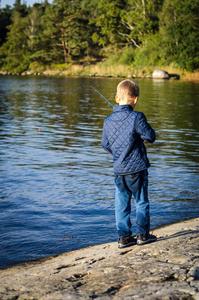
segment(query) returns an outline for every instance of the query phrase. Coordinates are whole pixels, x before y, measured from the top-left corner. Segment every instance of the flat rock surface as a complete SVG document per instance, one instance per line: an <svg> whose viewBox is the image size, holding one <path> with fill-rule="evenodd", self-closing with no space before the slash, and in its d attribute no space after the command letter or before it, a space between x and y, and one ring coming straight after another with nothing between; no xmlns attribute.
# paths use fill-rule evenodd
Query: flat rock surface
<svg viewBox="0 0 199 300"><path fill-rule="evenodd" d="M159 238L156 242L140 246L135 245L121 250L117 248L117 242L99 245L78 250L62 254L55 257L51 257L4 268L0 269L0 299L39 299L43 300L70 299L148 299L146 300L161 299L165 300L172 299L194 299L199 300L199 218L195 218L166 226L152 231Z"/></svg>

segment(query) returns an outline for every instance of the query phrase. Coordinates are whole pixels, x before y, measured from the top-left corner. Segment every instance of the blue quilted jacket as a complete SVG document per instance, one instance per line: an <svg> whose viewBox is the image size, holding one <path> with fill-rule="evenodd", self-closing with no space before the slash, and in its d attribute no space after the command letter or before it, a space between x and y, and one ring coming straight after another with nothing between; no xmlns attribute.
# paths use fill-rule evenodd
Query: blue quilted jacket
<svg viewBox="0 0 199 300"><path fill-rule="evenodd" d="M108 152L112 154L113 158L114 172L115 175L126 175L131 174L147 169L150 165L147 155L143 139L151 143L155 142L155 132L152 128L148 123L144 114L133 110L132 106L128 105L116 105L112 114L105 118L104 123L102 141L102 145L104 149Z"/></svg>

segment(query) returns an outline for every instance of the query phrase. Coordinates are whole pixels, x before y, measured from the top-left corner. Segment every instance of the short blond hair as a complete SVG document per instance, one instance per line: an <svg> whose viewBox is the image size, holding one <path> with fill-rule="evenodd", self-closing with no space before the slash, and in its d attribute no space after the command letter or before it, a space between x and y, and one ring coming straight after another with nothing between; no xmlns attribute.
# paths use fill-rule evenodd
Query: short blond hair
<svg viewBox="0 0 199 300"><path fill-rule="evenodd" d="M139 86L135 81L129 80L128 79L120 82L117 87L117 95L122 98L126 97L126 98L130 100L135 97L139 97Z"/></svg>

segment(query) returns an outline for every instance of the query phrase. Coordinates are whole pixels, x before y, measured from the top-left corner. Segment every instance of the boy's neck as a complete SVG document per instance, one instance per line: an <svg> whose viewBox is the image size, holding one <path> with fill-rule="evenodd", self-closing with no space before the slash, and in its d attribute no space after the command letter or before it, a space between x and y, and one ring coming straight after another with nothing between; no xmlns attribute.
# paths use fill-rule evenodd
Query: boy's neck
<svg viewBox="0 0 199 300"><path fill-rule="evenodd" d="M137 103L138 99L138 97L134 97L132 100L122 99L117 99L120 100L116 102L120 105L131 105L133 109L134 109Z"/></svg>

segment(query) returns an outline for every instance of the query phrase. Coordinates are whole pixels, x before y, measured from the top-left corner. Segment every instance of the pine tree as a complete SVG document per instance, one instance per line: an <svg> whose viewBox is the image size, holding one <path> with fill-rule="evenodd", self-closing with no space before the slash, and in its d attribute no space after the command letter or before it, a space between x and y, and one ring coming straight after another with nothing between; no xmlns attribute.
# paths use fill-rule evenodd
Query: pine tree
<svg viewBox="0 0 199 300"><path fill-rule="evenodd" d="M6 41L7 33L8 33L8 29L7 27L11 24L11 20L12 10L10 7L11 6L5 5L7 6L3 9L0 9L0 46Z"/></svg>
<svg viewBox="0 0 199 300"><path fill-rule="evenodd" d="M46 9L44 16L42 18L42 24L43 30L41 36L41 40L43 44L43 49L45 49L45 53L40 50L40 56L43 52L43 58L48 56L48 61L60 63L67 63L70 61L71 57L80 56L82 52L86 51L88 45L89 35L88 20L82 10L79 4L79 1L60 0L56 0L53 5L49 5ZM35 53L35 57L36 55L39 53Z"/></svg>
<svg viewBox="0 0 199 300"><path fill-rule="evenodd" d="M9 31L7 35L7 40L2 46L0 50L0 56L2 60L2 69L3 69L10 72L21 72L28 68L30 56L30 53L28 49L28 42L27 38L24 33L25 27L26 29L26 19L21 17L21 14L17 11L15 11L12 16L12 24L8 26Z"/></svg>

